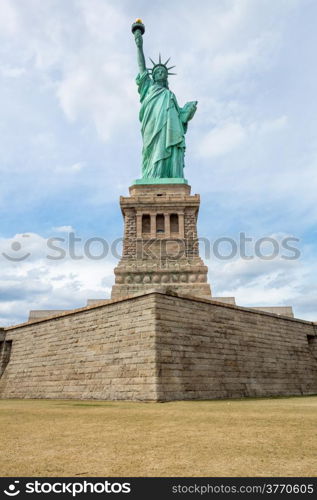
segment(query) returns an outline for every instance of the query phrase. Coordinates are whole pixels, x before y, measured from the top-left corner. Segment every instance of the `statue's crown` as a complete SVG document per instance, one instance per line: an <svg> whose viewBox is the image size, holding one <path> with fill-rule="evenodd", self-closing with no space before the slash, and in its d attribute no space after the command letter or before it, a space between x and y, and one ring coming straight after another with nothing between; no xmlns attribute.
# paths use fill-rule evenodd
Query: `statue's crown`
<svg viewBox="0 0 317 500"><path fill-rule="evenodd" d="M159 59L158 63L156 63L150 58L149 58L153 65L152 68L147 68L152 75L156 68L160 67L164 67L166 70L168 75L176 75L176 73L171 73L170 70L176 66L167 67L167 65L170 60L170 57L164 64L161 59L161 54L159 54Z"/></svg>

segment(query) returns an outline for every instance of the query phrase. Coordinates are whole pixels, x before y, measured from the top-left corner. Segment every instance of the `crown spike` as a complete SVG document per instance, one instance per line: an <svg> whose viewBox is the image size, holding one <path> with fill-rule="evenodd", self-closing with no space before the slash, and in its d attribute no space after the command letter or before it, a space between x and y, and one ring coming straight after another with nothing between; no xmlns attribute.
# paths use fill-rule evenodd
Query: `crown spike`
<svg viewBox="0 0 317 500"><path fill-rule="evenodd" d="M167 65L171 58L167 58L169 59L164 63L162 61L161 53L159 53L159 59L157 63L155 63L153 59L150 56L149 59L154 67L150 68L147 68L150 73L153 74L153 73L159 65L165 68L169 76L170 75L176 75L176 73L170 73L170 70L176 67L174 65L170 67L167 67Z"/></svg>

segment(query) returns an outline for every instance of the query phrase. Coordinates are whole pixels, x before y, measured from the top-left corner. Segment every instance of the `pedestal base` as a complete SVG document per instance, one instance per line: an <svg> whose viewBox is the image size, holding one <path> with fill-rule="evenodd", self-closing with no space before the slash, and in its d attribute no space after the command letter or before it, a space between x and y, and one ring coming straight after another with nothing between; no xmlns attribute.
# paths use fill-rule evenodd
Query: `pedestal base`
<svg viewBox="0 0 317 500"><path fill-rule="evenodd" d="M126 259L122 259L118 266L114 270L116 278L115 284L112 288L111 298L117 298L124 297L152 290L164 286L177 293L192 295L211 298L211 288L207 281L207 275L208 269L200 258L191 260L187 259L181 262L161 262L150 259L142 259L138 260Z"/></svg>
<svg viewBox="0 0 317 500"><path fill-rule="evenodd" d="M165 286L178 293L189 294L204 297L212 297L207 275L208 270L199 255L199 242L197 234L197 219L200 201L199 194L191 195L191 189L186 179L139 179L134 185L129 188L130 196L119 198L125 225L122 258L114 270L116 279L112 291L111 298L118 298L144 292L157 287Z"/></svg>

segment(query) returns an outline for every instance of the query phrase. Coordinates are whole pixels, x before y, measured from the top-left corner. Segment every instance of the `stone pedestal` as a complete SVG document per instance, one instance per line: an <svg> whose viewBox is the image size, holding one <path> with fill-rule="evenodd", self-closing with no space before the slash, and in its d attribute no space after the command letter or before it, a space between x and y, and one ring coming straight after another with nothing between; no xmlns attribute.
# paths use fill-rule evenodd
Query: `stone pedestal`
<svg viewBox="0 0 317 500"><path fill-rule="evenodd" d="M115 269L115 284L112 289L112 298L118 298L149 290L164 285L176 292L211 298L210 286L207 282L207 269L199 255L199 247L197 233L197 220L200 202L199 194L191 195L191 187L186 184L135 184L129 188L130 196L120 198L120 204L124 220L124 232L123 253L121 261Z"/></svg>

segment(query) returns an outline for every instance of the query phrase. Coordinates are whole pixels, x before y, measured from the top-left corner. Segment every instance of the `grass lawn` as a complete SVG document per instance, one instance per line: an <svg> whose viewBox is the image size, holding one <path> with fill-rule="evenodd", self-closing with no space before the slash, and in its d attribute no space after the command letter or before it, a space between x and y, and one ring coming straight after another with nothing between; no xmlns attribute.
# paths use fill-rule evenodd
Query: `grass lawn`
<svg viewBox="0 0 317 500"><path fill-rule="evenodd" d="M158 403L100 402L49 400L0 400L1 451L0 460L0 476L211 476L315 476L317 469L317 396L290 398Z"/></svg>

